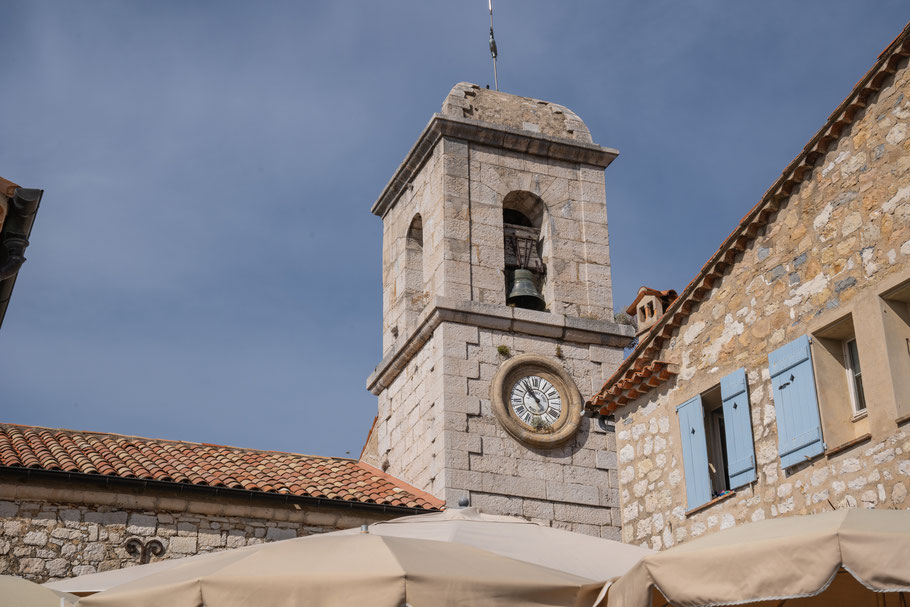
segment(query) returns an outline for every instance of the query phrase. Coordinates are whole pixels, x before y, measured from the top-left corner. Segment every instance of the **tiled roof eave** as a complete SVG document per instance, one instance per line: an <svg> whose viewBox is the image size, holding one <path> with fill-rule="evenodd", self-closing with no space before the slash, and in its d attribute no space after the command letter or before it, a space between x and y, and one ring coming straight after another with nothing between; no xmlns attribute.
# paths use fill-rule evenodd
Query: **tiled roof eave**
<svg viewBox="0 0 910 607"><path fill-rule="evenodd" d="M386 507L411 506L425 511L443 508L444 502L362 462L348 458L335 458L109 434L6 424L0 424L0 469L24 471L37 470L57 476L78 474L83 479L115 479L119 482L134 481L148 486L167 487L182 493L190 487L216 492L237 491L247 496L264 495L289 496L295 499L333 500Z"/></svg>
<svg viewBox="0 0 910 607"><path fill-rule="evenodd" d="M385 512L422 513L439 509L431 507L396 505L385 502L348 499L335 499L305 495L298 495L287 492L282 493L205 485L129 477L95 474L19 466L0 466L0 475L22 475L54 481L83 481L91 484L96 483L109 487L115 485L138 487L157 488L179 494L204 495L227 497L235 497L245 500L260 498L273 502L305 504L323 507L332 507L346 509L362 509Z"/></svg>
<svg viewBox="0 0 910 607"><path fill-rule="evenodd" d="M628 369L622 378L613 383L608 390L603 390L592 398L589 404L597 409L598 414L606 415L611 414L616 408L649 392L660 385L671 377L678 374L678 365L667 361L653 360L648 362L638 370L633 366Z"/></svg>
<svg viewBox="0 0 910 607"><path fill-rule="evenodd" d="M609 393L615 386L626 379L629 373L640 360L650 361L658 356L676 328L682 325L694 305L702 301L716 283L777 211L791 193L815 169L815 163L827 153L827 149L853 121L856 115L866 107L868 98L878 92L886 79L897 71L898 64L910 54L910 23L880 55L873 67L863 76L844 101L834 110L820 130L812 137L803 150L785 169L780 176L725 240L654 326L641 337L637 346L596 394L586 402L585 408L600 413L610 413L630 399L620 402Z"/></svg>

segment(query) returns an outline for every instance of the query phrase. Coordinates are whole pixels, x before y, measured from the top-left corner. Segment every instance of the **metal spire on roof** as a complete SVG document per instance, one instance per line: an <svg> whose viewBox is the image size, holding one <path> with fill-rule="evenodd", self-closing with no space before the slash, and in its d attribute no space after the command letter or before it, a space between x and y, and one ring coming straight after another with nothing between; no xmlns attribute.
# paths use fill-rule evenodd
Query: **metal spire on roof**
<svg viewBox="0 0 910 607"><path fill-rule="evenodd" d="M498 52L494 36L493 25L493 13L492 0L488 0L490 19L490 30L489 47L493 61L494 77L494 84L497 91L499 90L498 84L497 61Z"/></svg>

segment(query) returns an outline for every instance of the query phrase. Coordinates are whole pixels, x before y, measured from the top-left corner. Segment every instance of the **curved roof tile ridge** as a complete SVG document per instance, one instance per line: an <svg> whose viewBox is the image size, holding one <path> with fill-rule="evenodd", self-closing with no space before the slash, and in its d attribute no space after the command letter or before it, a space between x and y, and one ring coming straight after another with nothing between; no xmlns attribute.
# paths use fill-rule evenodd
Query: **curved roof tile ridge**
<svg viewBox="0 0 910 607"><path fill-rule="evenodd" d="M444 507L442 501L362 462L352 459L308 455L111 434L6 424L0 424L0 469L30 468L65 474L75 473L137 479L164 484L182 483L251 492L337 500L387 506L405 506L416 509L435 510Z"/></svg>

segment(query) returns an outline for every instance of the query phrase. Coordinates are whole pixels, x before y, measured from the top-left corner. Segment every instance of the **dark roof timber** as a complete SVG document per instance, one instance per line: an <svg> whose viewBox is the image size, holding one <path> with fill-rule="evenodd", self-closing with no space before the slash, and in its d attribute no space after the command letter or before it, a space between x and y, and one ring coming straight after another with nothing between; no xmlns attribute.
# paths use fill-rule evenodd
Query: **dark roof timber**
<svg viewBox="0 0 910 607"><path fill-rule="evenodd" d="M14 183L0 177L0 194L7 203L0 210L0 327L4 319L19 270L26 259L24 255L44 190L22 188Z"/></svg>
<svg viewBox="0 0 910 607"><path fill-rule="evenodd" d="M879 56L872 68L863 76L843 102L838 106L818 132L812 137L803 150L786 168L757 204L752 208L653 327L641 337L637 346L597 393L586 402L585 409L604 415L612 414L617 408L653 389L677 373L676 365L657 360L664 345L668 343L673 334L685 321L694 307L704 299L727 270L778 210L794 189L813 172L816 163L854 120L858 113L866 107L868 100L880 90L887 79L896 72L901 61L910 55L910 22ZM647 377L643 377L642 370L647 370Z"/></svg>

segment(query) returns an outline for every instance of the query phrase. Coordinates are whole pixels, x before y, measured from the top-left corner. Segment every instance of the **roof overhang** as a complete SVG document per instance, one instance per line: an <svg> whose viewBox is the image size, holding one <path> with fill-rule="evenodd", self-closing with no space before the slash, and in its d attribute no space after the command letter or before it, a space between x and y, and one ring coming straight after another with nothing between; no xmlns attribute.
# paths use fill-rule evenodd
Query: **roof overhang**
<svg viewBox="0 0 910 607"><path fill-rule="evenodd" d="M7 180L0 178L0 233L0 327L2 325L20 267L25 260L24 254L44 190L23 188Z"/></svg>

